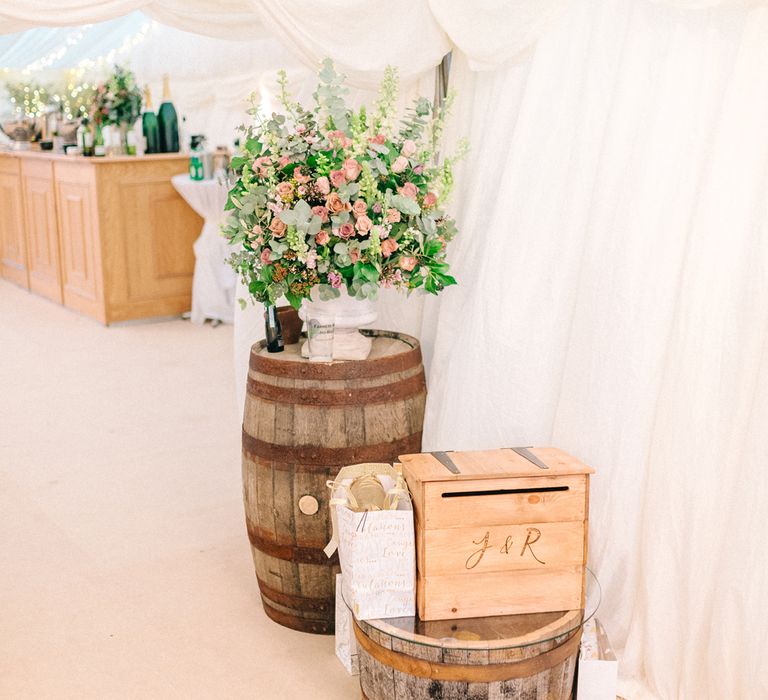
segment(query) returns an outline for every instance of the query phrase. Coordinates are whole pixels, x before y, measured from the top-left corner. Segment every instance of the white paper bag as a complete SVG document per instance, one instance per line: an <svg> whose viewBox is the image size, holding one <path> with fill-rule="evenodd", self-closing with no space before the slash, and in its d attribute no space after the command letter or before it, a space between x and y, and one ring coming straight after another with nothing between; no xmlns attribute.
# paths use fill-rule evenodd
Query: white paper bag
<svg viewBox="0 0 768 700"><path fill-rule="evenodd" d="M617 693L618 662L603 627L595 617L585 623L582 636L579 659L577 692L576 697L580 700L615 700Z"/></svg>
<svg viewBox="0 0 768 700"><path fill-rule="evenodd" d="M352 675L359 675L359 662L357 644L353 628L352 613L344 602L342 595L343 575L339 573L336 577L335 629L335 650L337 656L348 673Z"/></svg>
<svg viewBox="0 0 768 700"><path fill-rule="evenodd" d="M415 615L415 541L412 504L402 477L390 465L356 465L342 470L332 486L331 507L334 511L335 539L326 550L330 557L337 541L342 575L342 595L357 619L362 620ZM347 507L347 490L355 476L375 472L397 509L357 512Z"/></svg>

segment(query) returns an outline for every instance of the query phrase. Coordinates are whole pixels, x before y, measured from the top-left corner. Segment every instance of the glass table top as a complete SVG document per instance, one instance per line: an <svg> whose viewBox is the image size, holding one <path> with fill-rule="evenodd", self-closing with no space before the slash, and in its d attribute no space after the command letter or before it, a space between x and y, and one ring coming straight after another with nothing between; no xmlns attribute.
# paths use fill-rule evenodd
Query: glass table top
<svg viewBox="0 0 768 700"><path fill-rule="evenodd" d="M362 623L397 639L416 644L467 651L502 650L537 645L573 633L595 615L601 601L601 590L598 580L591 570L587 568L585 578L586 592L584 609L542 613L434 621L422 621L416 616L366 620Z"/></svg>

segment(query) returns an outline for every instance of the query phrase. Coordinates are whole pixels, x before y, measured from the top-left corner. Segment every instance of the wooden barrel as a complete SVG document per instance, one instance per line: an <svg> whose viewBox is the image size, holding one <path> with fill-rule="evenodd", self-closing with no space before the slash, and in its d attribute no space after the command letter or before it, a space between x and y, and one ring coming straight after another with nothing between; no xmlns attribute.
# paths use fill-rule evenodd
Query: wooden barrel
<svg viewBox="0 0 768 700"><path fill-rule="evenodd" d="M581 634L581 613L577 611L423 623L413 618L402 618L411 622L401 627L396 626L397 620L354 621L354 630L358 645L362 699L367 700L432 700L436 698L478 700L567 700L571 697ZM418 629L425 626L432 628L428 633Z"/></svg>
<svg viewBox="0 0 768 700"><path fill-rule="evenodd" d="M334 478L342 466L364 462L394 462L400 454L420 452L426 389L419 342L410 336L382 331L365 331L374 340L368 360L312 364L300 356L300 344L287 346L283 353L267 354L263 341L252 346L243 424L243 485L246 523L265 614L280 624L301 631L324 634L334 633L335 574L339 571L337 554L329 560L323 551L331 536L327 481Z"/></svg>

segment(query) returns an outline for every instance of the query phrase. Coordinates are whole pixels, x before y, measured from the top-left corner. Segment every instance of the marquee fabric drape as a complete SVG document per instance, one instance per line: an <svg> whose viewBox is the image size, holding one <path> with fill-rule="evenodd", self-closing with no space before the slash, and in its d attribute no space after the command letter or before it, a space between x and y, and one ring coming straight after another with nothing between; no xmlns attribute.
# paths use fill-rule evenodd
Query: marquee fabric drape
<svg viewBox="0 0 768 700"><path fill-rule="evenodd" d="M106 21L139 10L160 21L176 28L218 38L247 40L266 36L263 26L251 7L249 0L0 0L0 34L19 32L36 27L76 26Z"/></svg>
<svg viewBox="0 0 768 700"><path fill-rule="evenodd" d="M551 444L563 446L597 468L591 501L591 564L603 584L604 599L600 614L620 655L621 693L626 698L759 699L767 697L763 606L768 590L765 514L768 494L761 464L768 450L768 200L768 8L733 7L692 14L644 0L586 1L571 6L539 42L529 64L472 74L463 60L454 61L454 85L459 91L457 130L470 134L474 147L457 178L455 206L461 233L450 253L459 284L425 309L423 337L434 336L424 446L428 450Z"/></svg>

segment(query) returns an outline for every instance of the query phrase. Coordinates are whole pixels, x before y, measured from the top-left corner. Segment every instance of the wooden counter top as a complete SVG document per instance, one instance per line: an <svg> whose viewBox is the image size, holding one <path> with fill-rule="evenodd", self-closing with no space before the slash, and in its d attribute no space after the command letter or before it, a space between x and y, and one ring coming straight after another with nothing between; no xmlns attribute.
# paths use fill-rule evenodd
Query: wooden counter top
<svg viewBox="0 0 768 700"><path fill-rule="evenodd" d="M89 158L39 151L0 151L0 275L34 292L107 324L131 319L175 315L190 309L194 262L193 243L199 235L203 222L174 189L170 178L188 170L188 153Z"/></svg>
<svg viewBox="0 0 768 700"><path fill-rule="evenodd" d="M128 162L136 163L175 160L182 159L189 160L189 153L172 153L148 154L141 156L134 156L124 155L118 156L96 157L73 156L51 151L33 150L24 151L0 149L0 157L12 157L26 159L60 161L98 165L103 165Z"/></svg>

